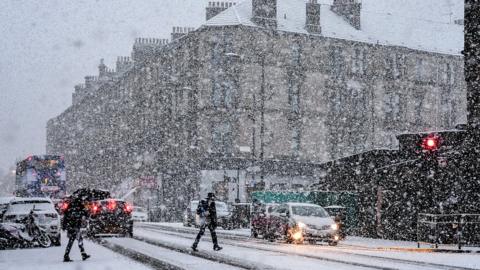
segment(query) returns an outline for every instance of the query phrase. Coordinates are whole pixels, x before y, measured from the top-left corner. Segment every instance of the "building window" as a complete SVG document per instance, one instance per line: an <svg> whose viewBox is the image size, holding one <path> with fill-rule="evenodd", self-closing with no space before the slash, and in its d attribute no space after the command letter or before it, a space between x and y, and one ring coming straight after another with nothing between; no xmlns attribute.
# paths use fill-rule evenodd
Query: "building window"
<svg viewBox="0 0 480 270"><path fill-rule="evenodd" d="M404 74L404 64L405 58L403 55L395 54L391 54L386 57L385 62L386 74L385 74L387 79L395 80L401 78Z"/></svg>
<svg viewBox="0 0 480 270"><path fill-rule="evenodd" d="M405 61L406 63L406 59L405 55L401 54L397 54L395 55L396 59L396 63L395 67L396 69L394 73L396 77L397 78L401 78L405 76L406 74L406 66Z"/></svg>
<svg viewBox="0 0 480 270"><path fill-rule="evenodd" d="M220 123L215 123L212 129L212 147L214 152L219 153L232 153L232 141L233 143L232 137L231 124L228 122L224 122Z"/></svg>
<svg viewBox="0 0 480 270"><path fill-rule="evenodd" d="M230 108L234 107L235 103L236 91L238 87L237 78L236 67L230 64L227 53L232 53L233 47L233 36L230 32L223 36L223 43L215 43L212 49L211 64L213 70L212 75L212 93L211 97L213 106L217 108Z"/></svg>
<svg viewBox="0 0 480 270"><path fill-rule="evenodd" d="M454 84L454 77L452 65L451 63L445 63L443 66L443 70L441 70L441 79L444 84L450 85Z"/></svg>
<svg viewBox="0 0 480 270"><path fill-rule="evenodd" d="M296 113L296 114L300 113L300 94L299 77L293 69L291 68L288 72L288 102L290 106L292 112Z"/></svg>
<svg viewBox="0 0 480 270"><path fill-rule="evenodd" d="M423 112L424 108L424 105L425 93L422 89L421 91L415 92L414 95L414 114L415 112L414 121L414 128L420 128L424 126L424 120L425 116Z"/></svg>
<svg viewBox="0 0 480 270"><path fill-rule="evenodd" d="M366 56L363 50L359 48L355 48L354 53L353 63L352 68L352 72L355 74L364 75L365 73L365 68Z"/></svg>
<svg viewBox="0 0 480 270"><path fill-rule="evenodd" d="M424 59L423 59L419 57L419 58L416 59L416 64L415 69L416 73L415 76L417 81L422 81L426 80L426 68Z"/></svg>
<svg viewBox="0 0 480 270"><path fill-rule="evenodd" d="M294 156L299 156L301 148L301 133L300 128L298 125L294 125L292 131L292 151Z"/></svg>
<svg viewBox="0 0 480 270"><path fill-rule="evenodd" d="M398 122L400 113L400 98L398 94L396 93L389 93L384 96L385 120L385 124L387 127L393 124L394 123Z"/></svg>
<svg viewBox="0 0 480 270"><path fill-rule="evenodd" d="M299 44L295 43L292 47L292 62L295 64L300 64L301 60L301 49Z"/></svg>
<svg viewBox="0 0 480 270"><path fill-rule="evenodd" d="M224 41L224 47L225 53L230 53L234 52L234 39L233 34L229 32L225 32L224 34L224 38L223 43Z"/></svg>
<svg viewBox="0 0 480 270"><path fill-rule="evenodd" d="M340 76L344 69L344 61L345 61L342 54L342 50L338 47L333 47L335 48L332 48L329 54L331 69L331 71L334 75L336 77Z"/></svg>

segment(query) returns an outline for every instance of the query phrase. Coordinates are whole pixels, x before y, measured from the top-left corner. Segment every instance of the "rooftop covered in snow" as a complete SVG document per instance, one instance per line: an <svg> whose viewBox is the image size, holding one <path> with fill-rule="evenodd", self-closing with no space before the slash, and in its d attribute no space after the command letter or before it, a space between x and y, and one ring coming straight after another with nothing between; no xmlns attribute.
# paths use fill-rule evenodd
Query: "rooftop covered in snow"
<svg viewBox="0 0 480 270"><path fill-rule="evenodd" d="M334 0L317 0L321 6L320 15L321 36L384 45L401 46L418 50L455 55L460 55L464 47L463 32L464 26L460 23L463 19L463 1L443 0L361 0L361 26L359 31L331 9ZM309 34L305 29L306 15L306 4L310 0L277 0L277 30L296 33ZM258 27L252 20L252 0L243 0L207 21L205 26L218 26L241 25Z"/></svg>

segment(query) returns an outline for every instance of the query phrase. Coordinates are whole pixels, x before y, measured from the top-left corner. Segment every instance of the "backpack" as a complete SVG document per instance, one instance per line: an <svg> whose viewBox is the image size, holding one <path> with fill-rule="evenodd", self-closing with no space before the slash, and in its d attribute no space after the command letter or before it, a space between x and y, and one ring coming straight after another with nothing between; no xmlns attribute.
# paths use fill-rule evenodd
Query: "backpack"
<svg viewBox="0 0 480 270"><path fill-rule="evenodd" d="M208 205L206 201L205 200L201 200L198 205L197 208L196 213L201 217L205 217L205 214L208 208Z"/></svg>

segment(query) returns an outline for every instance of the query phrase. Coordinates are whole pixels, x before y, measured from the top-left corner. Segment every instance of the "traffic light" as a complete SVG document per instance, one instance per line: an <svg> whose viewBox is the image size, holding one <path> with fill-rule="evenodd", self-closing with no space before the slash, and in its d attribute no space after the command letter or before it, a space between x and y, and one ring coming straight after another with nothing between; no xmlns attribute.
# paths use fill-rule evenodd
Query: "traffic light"
<svg viewBox="0 0 480 270"><path fill-rule="evenodd" d="M425 136L422 140L421 146L424 151L433 152L438 150L440 146L441 142L441 138L438 136L434 134L431 134L426 137Z"/></svg>

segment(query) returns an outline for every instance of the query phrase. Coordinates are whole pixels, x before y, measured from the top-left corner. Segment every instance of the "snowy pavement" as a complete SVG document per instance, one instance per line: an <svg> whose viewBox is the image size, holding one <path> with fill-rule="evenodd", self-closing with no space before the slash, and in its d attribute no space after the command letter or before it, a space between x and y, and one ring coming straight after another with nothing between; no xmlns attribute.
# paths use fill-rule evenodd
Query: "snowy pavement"
<svg viewBox="0 0 480 270"><path fill-rule="evenodd" d="M61 247L39 248L8 250L0 250L0 269L3 270L150 270L152 269L96 244L88 240L84 241L86 252L92 256L86 261L81 260L80 254L76 241L70 255L74 262L63 263L63 256L67 239L63 234Z"/></svg>

